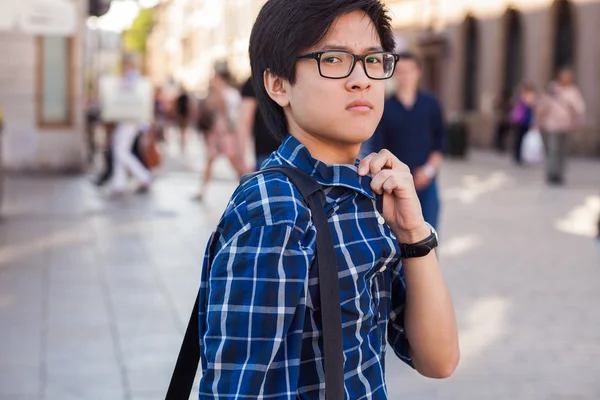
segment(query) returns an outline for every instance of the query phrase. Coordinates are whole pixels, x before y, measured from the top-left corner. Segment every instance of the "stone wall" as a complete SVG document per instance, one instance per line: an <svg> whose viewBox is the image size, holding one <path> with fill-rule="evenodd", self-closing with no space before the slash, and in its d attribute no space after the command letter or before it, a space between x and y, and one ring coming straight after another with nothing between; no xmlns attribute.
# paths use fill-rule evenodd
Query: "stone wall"
<svg viewBox="0 0 600 400"><path fill-rule="evenodd" d="M42 129L38 126L36 114L37 106L37 90L36 86L37 52L36 37L19 32L0 31L0 107L3 111L5 121L2 136L2 157L4 168L8 170L25 171L81 171L85 164L85 153L86 147L84 123L83 66L85 46L85 22L87 14L87 0L71 0L76 3L80 18L77 32L74 36L73 70L75 74L73 78L73 124L67 128L53 129Z"/></svg>

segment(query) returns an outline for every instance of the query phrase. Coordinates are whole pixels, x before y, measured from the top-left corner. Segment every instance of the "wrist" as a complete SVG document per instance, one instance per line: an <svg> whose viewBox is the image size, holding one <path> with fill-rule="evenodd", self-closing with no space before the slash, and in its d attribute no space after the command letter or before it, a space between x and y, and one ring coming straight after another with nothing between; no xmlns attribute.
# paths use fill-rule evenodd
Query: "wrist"
<svg viewBox="0 0 600 400"><path fill-rule="evenodd" d="M417 228L408 230L404 229L395 229L394 233L399 243L406 244L414 244L419 242L427 238L431 235L431 230L424 220Z"/></svg>
<svg viewBox="0 0 600 400"><path fill-rule="evenodd" d="M433 179L435 176L437 172L436 168L433 165L429 164L425 164L422 168L423 173L430 179Z"/></svg>

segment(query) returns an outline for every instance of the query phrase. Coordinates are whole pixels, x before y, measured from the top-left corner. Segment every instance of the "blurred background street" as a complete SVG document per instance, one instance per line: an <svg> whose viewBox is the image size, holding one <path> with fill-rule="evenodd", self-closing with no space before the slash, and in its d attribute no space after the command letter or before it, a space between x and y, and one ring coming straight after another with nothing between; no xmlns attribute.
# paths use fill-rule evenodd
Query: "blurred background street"
<svg viewBox="0 0 600 400"><path fill-rule="evenodd" d="M265 0L0 0L0 400L158 400L164 397L199 284L205 246L242 174L254 170L272 150L273 140L254 123L254 109L228 126L228 117L256 99L249 79L248 42L252 24ZM462 357L456 374L440 382L422 378L390 353L386 360L389 399L600 400L600 165L600 5L598 0L506 0L490 1L388 0L399 52L410 51L420 59L421 88L437 97L443 111L446 148L439 174L441 265L456 308ZM533 158L524 143L531 134L549 133L535 112L547 106L547 100L565 88L576 91L581 111L569 126L559 152L566 167L556 171L552 152L539 145ZM124 82L135 86L133 102L118 96L117 86ZM232 95L236 109L218 109L225 96ZM139 124L127 124L124 112L139 115ZM389 96L396 91L390 79Z"/></svg>
<svg viewBox="0 0 600 400"><path fill-rule="evenodd" d="M204 155L200 141L192 142L189 162L180 161L176 144L168 147L166 164L149 197L132 196L118 203L107 202L105 193L95 191L88 176L49 177L16 175L8 178L4 212L9 218L0 225L0 343L0 399L162 399L198 287L204 246L237 183L233 169L224 163L209 200L204 203L189 202L198 180L193 160ZM459 321L462 361L454 378L437 382L421 378L389 353L387 367L390 398L432 399L599 399L600 343L598 339L600 262L600 243L594 242L594 219L599 206L594 161L578 160L572 164L569 187L557 189L543 185L541 168L518 169L493 152L477 151L466 161L449 161L441 179L444 207L441 229L442 245L440 252L444 273L452 292Z"/></svg>

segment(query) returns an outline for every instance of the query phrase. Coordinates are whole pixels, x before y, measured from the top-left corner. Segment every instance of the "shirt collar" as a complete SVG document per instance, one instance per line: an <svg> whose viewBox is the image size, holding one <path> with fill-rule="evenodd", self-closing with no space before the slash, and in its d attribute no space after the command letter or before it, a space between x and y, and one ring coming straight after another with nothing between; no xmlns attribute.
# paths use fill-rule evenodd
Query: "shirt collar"
<svg viewBox="0 0 600 400"><path fill-rule="evenodd" d="M285 162L307 173L323 186L336 186L349 188L364 195L373 200L377 200L370 186L371 180L370 176L361 177L358 173L358 167L360 160L356 160L354 165L348 164L336 164L328 165L312 157L308 149L294 137L290 134L287 134L277 151L277 155Z"/></svg>

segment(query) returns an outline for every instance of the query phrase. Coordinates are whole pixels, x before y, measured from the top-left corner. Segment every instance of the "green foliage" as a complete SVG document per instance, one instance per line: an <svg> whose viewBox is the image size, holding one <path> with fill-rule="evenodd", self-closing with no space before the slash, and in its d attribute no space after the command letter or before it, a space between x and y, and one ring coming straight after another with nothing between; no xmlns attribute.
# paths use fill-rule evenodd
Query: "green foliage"
<svg viewBox="0 0 600 400"><path fill-rule="evenodd" d="M154 11L150 8L142 8L134 20L130 28L123 32L123 47L125 51L139 53L137 54L145 55L146 51L146 44L148 36L154 24Z"/></svg>

